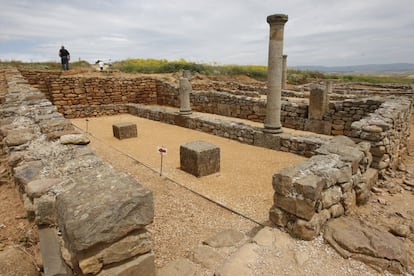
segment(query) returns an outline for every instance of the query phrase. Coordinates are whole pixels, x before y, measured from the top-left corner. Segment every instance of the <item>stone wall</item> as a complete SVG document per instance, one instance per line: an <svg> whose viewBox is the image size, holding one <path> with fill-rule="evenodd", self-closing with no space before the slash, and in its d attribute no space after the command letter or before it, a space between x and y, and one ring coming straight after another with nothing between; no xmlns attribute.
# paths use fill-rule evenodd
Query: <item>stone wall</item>
<svg viewBox="0 0 414 276"><path fill-rule="evenodd" d="M111 115L121 113L125 111L116 107L111 113L107 107L103 113L98 113L99 108L96 106L107 106L111 107L128 103L157 104L157 91L159 90L155 79L143 77L137 78L92 77L79 77L54 73L48 75L41 71L21 71L23 76L28 79L30 84L36 84L35 87L39 88L66 118L86 117L93 116ZM89 107L87 111L82 111L82 107Z"/></svg>
<svg viewBox="0 0 414 276"><path fill-rule="evenodd" d="M370 152L370 143L366 142L355 144L351 139L344 136L337 136L331 141L321 146L313 157L292 167L284 169L273 176L274 204L269 213L269 218L274 224L287 229L294 235L302 239L310 240L318 236L323 226L329 219L338 217L350 212L354 207L368 202L371 188L376 182L378 177L378 170L369 168L372 161L372 156Z"/></svg>
<svg viewBox="0 0 414 276"><path fill-rule="evenodd" d="M407 126L400 122L405 120L409 121L410 102L404 98L371 97L363 99L347 99L339 101L331 101L327 111L320 120L309 119L309 104L305 101L294 101L287 99L282 99L281 106L281 122L283 127L320 133L330 135L343 135L358 139L371 141L374 158L373 166L379 169L383 169L390 164L394 166L398 162L399 150L404 150L404 145L408 142ZM179 108L179 92L176 84L148 78L127 78L118 80L112 77L92 78L82 78L70 76L62 76L55 72L49 76L44 71L22 71L30 83L37 83L57 107L67 118L90 117L116 114L130 112L127 103L156 104ZM215 114L244 119L262 123L265 117L266 103L265 99L253 97L235 95L230 93L213 91L193 91L190 96L191 107L193 111ZM363 131L355 130L358 126L366 124L366 118L390 108L388 106L400 106L399 110L391 110L400 120L389 128L385 129L386 134L378 134L381 138L374 138ZM392 86L380 87L377 89L408 89L408 86ZM244 137L233 135L237 140L252 141L251 134ZM239 84L231 83L226 89L241 87ZM213 126L211 132L215 132L221 135L222 131ZM199 128L209 131L211 126ZM226 130L222 133L232 133Z"/></svg>
<svg viewBox="0 0 414 276"><path fill-rule="evenodd" d="M244 143L266 148L293 153L309 157L315 154L316 150L323 144L327 142L331 138L325 138L314 135L296 135L285 133L275 135L264 132L262 128L255 127L242 123L225 121L198 114L193 114L184 116L170 108L148 106L137 104L128 104L128 113L140 117L192 129L238 141Z"/></svg>
<svg viewBox="0 0 414 276"><path fill-rule="evenodd" d="M54 230L57 226L62 235L64 256L63 269L58 272L45 271L45 275L70 275L68 267L77 275L151 275L155 275L154 255L152 251L151 234L144 228L153 221L154 212L152 193L144 188L132 177L116 170L101 160L87 144L89 141L87 136L78 133L71 124L39 90L30 86L16 70L8 69L1 72L6 79L8 88L0 109L0 134L2 143L0 148L3 153L7 153L8 165L12 170L15 182L22 194L29 218L34 220L39 227L40 244L43 258L43 249L51 247L47 243L53 243L50 237L57 237L56 233L46 238L44 229ZM51 264L59 263L62 256L52 256ZM45 263L45 270L50 267Z"/></svg>

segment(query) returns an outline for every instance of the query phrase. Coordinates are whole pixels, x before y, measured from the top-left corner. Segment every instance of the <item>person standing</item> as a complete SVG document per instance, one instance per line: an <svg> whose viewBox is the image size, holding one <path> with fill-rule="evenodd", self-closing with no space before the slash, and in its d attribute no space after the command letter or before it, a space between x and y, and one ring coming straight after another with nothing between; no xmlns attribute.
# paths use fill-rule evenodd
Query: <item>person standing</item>
<svg viewBox="0 0 414 276"><path fill-rule="evenodd" d="M69 70L69 66L70 54L68 50L63 47L65 46L61 46L61 49L59 51L59 55L61 59L62 69L65 70Z"/></svg>

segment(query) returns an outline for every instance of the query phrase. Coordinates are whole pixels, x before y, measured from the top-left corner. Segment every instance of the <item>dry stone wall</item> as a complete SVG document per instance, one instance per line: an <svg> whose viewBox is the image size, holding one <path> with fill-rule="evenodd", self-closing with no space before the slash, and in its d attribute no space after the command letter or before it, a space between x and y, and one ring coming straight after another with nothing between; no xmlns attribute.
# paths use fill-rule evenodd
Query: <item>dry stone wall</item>
<svg viewBox="0 0 414 276"><path fill-rule="evenodd" d="M367 203L369 199L370 190L377 180L379 171L370 168L372 157L370 150L370 145L367 141L356 144L350 139L344 136L337 136L316 150L317 155L292 167L284 169L273 176L274 204L269 213L269 218L274 224L287 229L294 235L302 239L309 240L313 239L319 235L322 228L328 220L341 216L350 212L355 206Z"/></svg>
<svg viewBox="0 0 414 276"><path fill-rule="evenodd" d="M155 268L151 237L145 226L153 222L154 211L152 193L144 188L130 175L117 171L100 159L87 145L89 141L88 137L77 132L70 123L37 88L31 87L16 70L9 69L1 72L5 77L8 87L0 108L0 133L2 144L0 148L7 157L9 167L12 171L15 182L22 194L29 218L34 220L41 230L38 235L43 235L45 229L58 227L62 235L66 262L75 275L155 275ZM71 275L64 269L56 275ZM58 262L62 257L56 255L52 262ZM48 238L44 239L40 241L54 242ZM48 245L40 243L41 250Z"/></svg>
<svg viewBox="0 0 414 276"><path fill-rule="evenodd" d="M281 122L284 127L301 130L306 130L331 135L345 135L354 139L371 141L374 159L373 166L381 170L389 165L394 166L398 162L399 150L403 150L408 140L408 125L402 122L409 122L410 114L410 98L402 97L372 97L363 99L348 99L330 102L328 110L320 120L309 119L309 105L305 101L300 102L282 99L281 106ZM179 108L179 90L176 84L148 78L127 78L118 80L112 77L92 78L82 78L70 76L63 76L53 71L49 77L45 71L21 71L31 84L37 84L56 106L60 112L69 118L86 117L109 115L130 112L128 104L137 103L148 105L155 104ZM191 110L196 111L246 119L258 122L264 122L266 108L266 100L254 97L240 96L225 92L209 91L194 91L190 94ZM396 118L388 128L384 128L385 133L379 134L374 138L366 133L368 128L372 132L376 128L365 126L367 120L373 113L380 117L383 112L395 114ZM210 126L199 128L204 131L217 133L225 137L230 136L235 139L254 144L252 135L233 135L231 130L223 131L219 128ZM311 156L313 152L306 149L292 149L286 141L283 146L270 146L294 152L307 152L307 156ZM406 92L407 86L380 86L378 89L402 89ZM233 83L228 87L236 89L237 85ZM288 139L289 143L296 147L296 143ZM364 125L364 130L358 130L358 126ZM395 115L385 115L391 118ZM381 118L386 121L391 119ZM372 124L371 118L368 124Z"/></svg>

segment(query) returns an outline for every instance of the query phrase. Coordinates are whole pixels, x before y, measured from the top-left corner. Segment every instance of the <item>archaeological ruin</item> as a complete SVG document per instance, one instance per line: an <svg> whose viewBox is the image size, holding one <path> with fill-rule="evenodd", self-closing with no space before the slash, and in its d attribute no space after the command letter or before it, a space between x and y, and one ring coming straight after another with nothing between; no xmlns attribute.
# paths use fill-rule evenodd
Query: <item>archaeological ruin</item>
<svg viewBox="0 0 414 276"><path fill-rule="evenodd" d="M155 275L153 246L147 226L154 222L153 194L129 175L119 171L101 160L87 145L89 141L87 135L74 128L69 119L126 114L200 131L254 146L305 156L307 160L274 173L268 184L274 188L273 203L268 214L271 225L285 229L293 236L309 241L320 235L327 222L345 215L357 206L368 204L372 188L385 172L398 166L408 146L414 92L411 85L398 85L346 85L330 80L286 89L286 55L283 55L283 28L287 20L287 15L271 15L267 20L270 25L269 56L269 81L262 87L232 82L211 82L207 84L191 84L192 76L188 72L174 83L151 77L78 76L59 71L6 68L0 70L1 161L8 168L2 171L0 182L14 181L20 192L29 217L38 224L40 241L51 243L58 257L45 255L54 261L44 260L46 275L71 275L71 273L101 275ZM264 127L256 127L251 124L198 116L195 112L213 114L261 123ZM137 137L137 130L124 132L123 128L131 125L120 124L114 126L114 136L119 139ZM407 270L405 261L387 260L385 267L401 273ZM217 162L211 170L192 173L198 176L218 171ZM304 131L297 133L284 131L284 128ZM219 151L215 147L214 158L219 160ZM62 258L60 247L67 253Z"/></svg>

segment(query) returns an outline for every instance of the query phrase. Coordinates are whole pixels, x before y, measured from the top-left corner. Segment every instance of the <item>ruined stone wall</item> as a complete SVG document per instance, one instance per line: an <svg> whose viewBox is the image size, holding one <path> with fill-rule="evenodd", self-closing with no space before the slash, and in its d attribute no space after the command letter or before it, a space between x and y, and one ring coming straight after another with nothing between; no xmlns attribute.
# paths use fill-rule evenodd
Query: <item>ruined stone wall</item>
<svg viewBox="0 0 414 276"><path fill-rule="evenodd" d="M395 97L387 99L378 109L359 120L351 123L351 130L347 135L357 141L364 140L370 142L373 159L372 167L382 170L386 168L394 168L398 165L403 154L407 151L407 147L410 137L410 133L412 109L413 100L405 97Z"/></svg>
<svg viewBox="0 0 414 276"><path fill-rule="evenodd" d="M403 120L409 121L410 104L405 102L401 105L397 98L372 97L363 99L348 99L330 102L328 111L323 115L322 120L312 120L308 119L309 106L306 101L300 102L283 99L281 103L281 122L283 127L320 133L330 135L344 135L357 139L370 141L374 158L374 166L382 170L389 165L394 166L398 161L399 151L403 149L408 140L407 130L409 126L403 124ZM49 79L48 86L49 92L53 101L61 112L68 118L87 117L118 114L128 112L127 103L155 104L179 108L179 101L177 84L147 78L125 79L118 80L111 77L96 78L58 77L52 75ZM224 92L210 91L193 91L190 95L191 106L192 110L202 112L244 119L262 123L266 114L266 104L265 99L236 95ZM370 135L365 134L366 130L357 132L353 129L373 113L383 112L385 107L390 105L400 105L400 109L391 111L397 115L389 129L384 129L384 134L378 134L378 141ZM236 137L237 140L251 141L251 137ZM45 77L45 73L29 75L33 79L40 76ZM401 121L398 116L402 116Z"/></svg>
<svg viewBox="0 0 414 276"><path fill-rule="evenodd" d="M115 109L110 113L108 108L105 108L103 113L99 113L100 108L93 108L97 106L114 106L129 103L157 104L157 80L150 78L125 78L103 77L83 77L65 76L57 73L48 75L41 71L22 71L22 75L32 84L40 89L65 117L70 118L109 115L117 114L124 111L122 108ZM87 111L81 109L86 107L90 107Z"/></svg>
<svg viewBox="0 0 414 276"><path fill-rule="evenodd" d="M275 224L286 229L294 235L302 239L311 240L318 236L324 224L330 219L339 217L350 212L358 205L366 204L369 200L371 186L375 184L378 178L378 171L369 167L373 158L370 152L370 143L364 142L356 144L349 138L342 136L337 136L327 143L321 146L313 157L292 167L284 169L273 175L274 204L269 213L270 220Z"/></svg>
<svg viewBox="0 0 414 276"><path fill-rule="evenodd" d="M12 170L15 182L22 194L29 219L33 219L39 228L39 236L45 275L155 275L154 255L152 251L151 235L144 227L152 222L154 214L152 193L144 188L132 177L116 170L101 160L88 145L89 141L87 136L76 131L71 124L39 90L29 85L16 70L8 69L4 71L8 88L0 109L0 137L2 141L1 151L8 153L8 163ZM55 244L58 248L55 256L43 255L43 248L52 248ZM60 253L57 229L61 232L63 240L64 261Z"/></svg>
<svg viewBox="0 0 414 276"><path fill-rule="evenodd" d="M366 116L371 113L375 112L385 100L378 97L374 98L356 99L349 99L342 101L337 101L329 103L329 109L327 113L323 116L323 121L331 123L330 132L331 135L344 135L349 136L351 130L351 126L353 122L358 121Z"/></svg>
<svg viewBox="0 0 414 276"><path fill-rule="evenodd" d="M213 119L209 116L195 115L189 115L183 116L172 110L161 107L148 106L137 104L128 104L128 113L135 116L179 126L192 129L235 140L244 143L266 148L293 153L309 157L315 154L316 150L330 139L327 138L302 135L293 135L285 133L278 135L273 135L263 132L263 129L240 123L224 121L217 119Z"/></svg>

